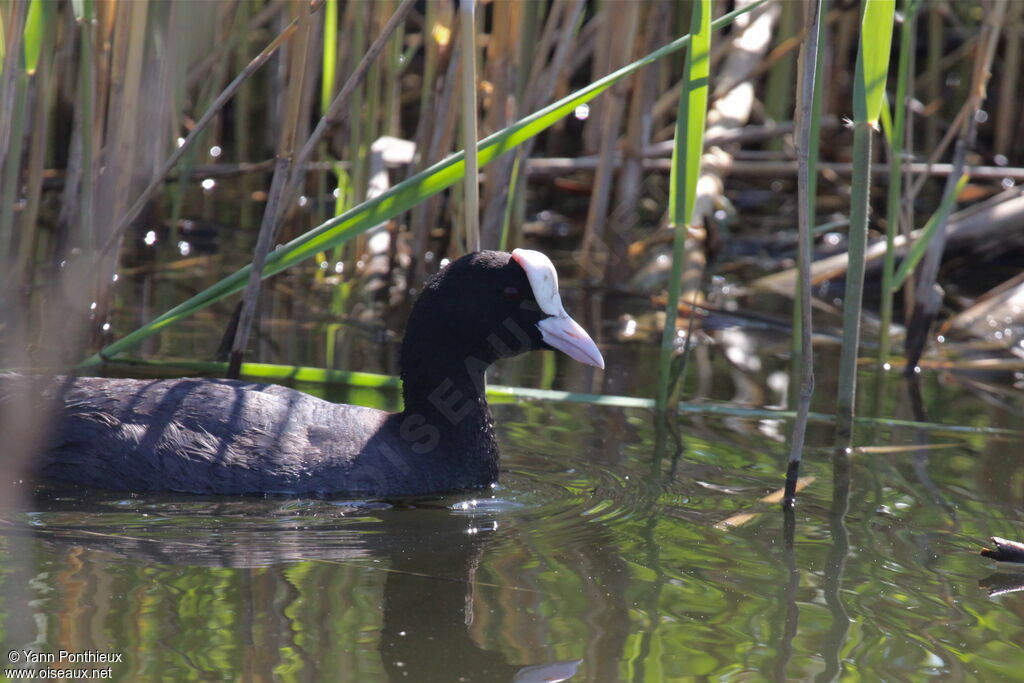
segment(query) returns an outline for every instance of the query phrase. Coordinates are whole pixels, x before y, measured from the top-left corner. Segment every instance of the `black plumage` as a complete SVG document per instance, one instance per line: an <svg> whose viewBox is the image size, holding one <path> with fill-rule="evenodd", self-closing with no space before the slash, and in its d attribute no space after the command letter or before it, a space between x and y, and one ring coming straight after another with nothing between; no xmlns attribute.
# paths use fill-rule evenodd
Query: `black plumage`
<svg viewBox="0 0 1024 683"><path fill-rule="evenodd" d="M603 368L603 360L590 338L561 309L553 267L540 253L518 250L512 255L499 252L472 253L450 264L426 284L410 314L400 358L405 410L398 413L331 403L285 387L216 379L141 380L98 378L57 378L43 392L55 400L55 427L43 452L31 467L42 478L99 488L137 492L170 491L217 495L255 494L332 495L396 498L478 488L492 484L498 477L498 448L485 395L484 370L495 361L537 349L558 348L581 360ZM38 378L6 376L6 394ZM547 291L554 278L554 295Z"/></svg>

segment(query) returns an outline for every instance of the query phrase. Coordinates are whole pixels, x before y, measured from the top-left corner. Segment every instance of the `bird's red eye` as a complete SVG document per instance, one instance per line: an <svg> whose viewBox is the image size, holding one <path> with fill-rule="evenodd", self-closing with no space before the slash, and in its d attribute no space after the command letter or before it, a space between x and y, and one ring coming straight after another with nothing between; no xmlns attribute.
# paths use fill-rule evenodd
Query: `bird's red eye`
<svg viewBox="0 0 1024 683"><path fill-rule="evenodd" d="M503 295L506 301L513 302L517 302L521 300L522 296L520 291L517 287L511 286L506 286L503 291Z"/></svg>

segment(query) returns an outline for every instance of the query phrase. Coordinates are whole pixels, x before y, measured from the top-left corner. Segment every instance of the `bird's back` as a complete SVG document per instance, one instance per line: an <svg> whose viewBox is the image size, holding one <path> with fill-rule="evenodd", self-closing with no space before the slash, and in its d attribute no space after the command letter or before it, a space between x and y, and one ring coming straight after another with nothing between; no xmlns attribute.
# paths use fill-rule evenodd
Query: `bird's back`
<svg viewBox="0 0 1024 683"><path fill-rule="evenodd" d="M96 378L57 379L46 391L55 401L54 428L45 450L34 468L45 478L100 488L130 491L172 491L221 495L264 493L301 494L324 493L351 488L348 480L361 451L390 415L382 411L354 406L339 406L285 387L212 379L141 380Z"/></svg>

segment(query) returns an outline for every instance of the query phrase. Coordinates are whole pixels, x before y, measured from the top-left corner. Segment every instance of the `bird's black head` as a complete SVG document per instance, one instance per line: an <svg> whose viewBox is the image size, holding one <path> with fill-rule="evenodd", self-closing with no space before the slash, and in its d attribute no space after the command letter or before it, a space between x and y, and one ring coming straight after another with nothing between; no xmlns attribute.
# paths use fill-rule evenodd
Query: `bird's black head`
<svg viewBox="0 0 1024 683"><path fill-rule="evenodd" d="M540 252L518 249L511 253L485 251L468 254L451 263L427 282L411 312L401 353L402 374L408 382L409 375L427 370L423 364L448 370L470 363L485 367L498 359L512 357L531 350L548 349L560 350L583 362L603 368L603 360L596 346L583 329L565 313L558 294L556 273L550 261Z"/></svg>

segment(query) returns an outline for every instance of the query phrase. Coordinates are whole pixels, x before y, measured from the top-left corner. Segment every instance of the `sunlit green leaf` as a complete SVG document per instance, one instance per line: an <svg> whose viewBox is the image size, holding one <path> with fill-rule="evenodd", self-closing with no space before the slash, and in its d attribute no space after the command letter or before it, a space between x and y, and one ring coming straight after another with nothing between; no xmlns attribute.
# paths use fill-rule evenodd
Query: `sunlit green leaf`
<svg viewBox="0 0 1024 683"><path fill-rule="evenodd" d="M691 24L691 46L687 53L684 90L679 102L675 142L672 158L669 203L669 214L673 225L679 227L691 223L699 175L708 100L709 59L711 39L711 0L700 0L694 3Z"/></svg>
<svg viewBox="0 0 1024 683"><path fill-rule="evenodd" d="M658 398L659 405L664 406L668 399L671 360L676 332L676 312L680 291L687 225L692 222L698 180L700 173L707 108L710 65L711 23L711 0L694 1L691 23L691 46L687 53L684 69L684 86L679 103L671 168L669 206L670 220L675 230L673 246L673 262L666 307L666 317L661 347Z"/></svg>
<svg viewBox="0 0 1024 683"><path fill-rule="evenodd" d="M332 99L334 87L337 61L338 13L337 0L326 0L324 22L323 60L321 90L321 113L326 113Z"/></svg>
<svg viewBox="0 0 1024 683"><path fill-rule="evenodd" d="M895 9L895 0L865 0L855 79L854 106L855 120L861 122L865 121L873 125L878 121L885 91L892 41L893 21Z"/></svg>
<svg viewBox="0 0 1024 683"><path fill-rule="evenodd" d="M48 3L44 3L43 0L30 0L24 31L24 46L25 68L26 73L30 75L34 74L38 65L43 39L43 33L46 28L44 17Z"/></svg>

